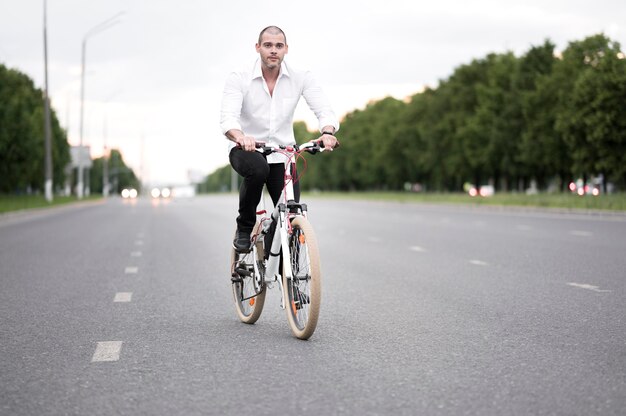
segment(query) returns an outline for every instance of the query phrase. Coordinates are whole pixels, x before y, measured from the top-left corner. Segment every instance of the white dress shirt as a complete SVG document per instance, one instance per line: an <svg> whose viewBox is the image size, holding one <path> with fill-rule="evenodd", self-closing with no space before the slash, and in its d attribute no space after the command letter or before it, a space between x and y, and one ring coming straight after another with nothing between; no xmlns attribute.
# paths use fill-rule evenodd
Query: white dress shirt
<svg viewBox="0 0 626 416"><path fill-rule="evenodd" d="M293 116L300 97L304 97L308 105L318 119L320 132L324 126L333 126L336 132L339 128L339 123L325 95L313 76L309 71L303 71L292 68L283 60L277 81L271 96L268 87L262 75L260 59L258 59L250 69L231 73L225 84L222 100L220 124L223 134L232 129L237 129L261 142L277 145L292 145L296 143L293 130ZM268 163L283 163L284 156L272 154L267 157ZM231 142L229 152L235 144Z"/></svg>

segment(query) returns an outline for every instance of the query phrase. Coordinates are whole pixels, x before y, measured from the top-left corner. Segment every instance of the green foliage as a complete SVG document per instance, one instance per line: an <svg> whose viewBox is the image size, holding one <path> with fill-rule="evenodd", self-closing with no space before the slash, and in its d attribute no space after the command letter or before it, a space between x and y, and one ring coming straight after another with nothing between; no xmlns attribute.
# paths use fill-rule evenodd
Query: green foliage
<svg viewBox="0 0 626 416"><path fill-rule="evenodd" d="M110 193L119 195L124 188L133 188L141 191L141 185L133 170L127 166L123 159L122 155L118 149L111 149L109 156L106 161L108 166L108 173L110 188ZM101 194L103 191L103 178L104 168L103 164L105 160L101 157L93 160L92 168L89 171L89 178L90 190L92 194Z"/></svg>
<svg viewBox="0 0 626 416"><path fill-rule="evenodd" d="M560 57L555 57L555 45L547 39L542 45L531 47L523 56L517 57L511 53L491 54L456 68L449 78L441 80L437 88L428 89L402 101L389 97L347 114L337 135L342 145L336 152L307 158L311 166L302 180L303 189L332 190L401 190L408 184L420 183L423 189L438 191L460 191L467 182L479 185L492 184L501 191L526 189L534 180L542 190L556 184L562 191L572 179L603 175L619 188L626 188L626 119L623 108L626 101L626 61L619 44L600 34L569 44ZM295 123L296 138L315 138L318 132L307 132L304 123ZM209 183L213 175L226 175L221 169L207 178Z"/></svg>
<svg viewBox="0 0 626 416"><path fill-rule="evenodd" d="M30 78L16 70L9 69L0 63L0 192L20 192L43 190L44 174L44 107L43 92L35 87ZM55 113L51 109L53 175L55 184L59 187L63 184L65 175L64 169L70 158L65 132L61 128Z"/></svg>
<svg viewBox="0 0 626 416"><path fill-rule="evenodd" d="M230 165L226 165L216 170L212 174L208 175L204 182L200 183L198 186L198 193L217 192L225 192L230 191L231 187L231 181L232 169Z"/></svg>

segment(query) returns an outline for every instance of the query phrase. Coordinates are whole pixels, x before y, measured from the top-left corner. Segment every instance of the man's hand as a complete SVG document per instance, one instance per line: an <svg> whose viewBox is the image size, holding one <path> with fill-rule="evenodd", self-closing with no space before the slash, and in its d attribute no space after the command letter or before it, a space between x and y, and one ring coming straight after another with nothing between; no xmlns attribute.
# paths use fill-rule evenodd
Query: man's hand
<svg viewBox="0 0 626 416"><path fill-rule="evenodd" d="M332 151L334 147L336 147L338 142L336 137L334 135L326 134L322 134L317 140L317 141L321 141L323 144L325 149Z"/></svg>
<svg viewBox="0 0 626 416"><path fill-rule="evenodd" d="M256 147L256 140L254 140L254 137L247 136L242 133L241 135L238 135L232 139L240 147L244 150L248 152L254 152L254 151Z"/></svg>
<svg viewBox="0 0 626 416"><path fill-rule="evenodd" d="M248 151L255 151L256 145L256 141L253 137L247 136L239 136L235 141L243 150Z"/></svg>

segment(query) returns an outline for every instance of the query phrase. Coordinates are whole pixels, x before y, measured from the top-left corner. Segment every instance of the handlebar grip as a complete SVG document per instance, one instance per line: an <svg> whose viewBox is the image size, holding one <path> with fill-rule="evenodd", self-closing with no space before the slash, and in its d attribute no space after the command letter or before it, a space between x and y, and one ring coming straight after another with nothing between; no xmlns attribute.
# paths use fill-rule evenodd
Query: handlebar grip
<svg viewBox="0 0 626 416"><path fill-rule="evenodd" d="M320 147L321 148L325 148L325 146L323 142L323 141L320 140L318 143ZM340 143L337 139L335 147L333 148L338 148L340 145Z"/></svg>

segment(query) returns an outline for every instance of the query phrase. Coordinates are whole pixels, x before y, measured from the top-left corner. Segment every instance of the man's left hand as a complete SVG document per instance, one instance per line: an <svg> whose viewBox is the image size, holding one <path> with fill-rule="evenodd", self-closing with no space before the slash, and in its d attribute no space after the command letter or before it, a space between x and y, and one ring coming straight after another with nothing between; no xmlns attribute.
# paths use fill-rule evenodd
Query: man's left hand
<svg viewBox="0 0 626 416"><path fill-rule="evenodd" d="M319 137L318 141L320 141L324 144L324 148L328 150L332 151L334 147L336 147L338 142L336 137L333 135L327 134L323 134Z"/></svg>

